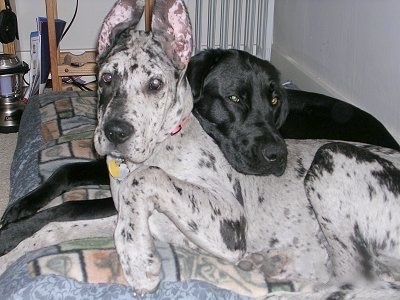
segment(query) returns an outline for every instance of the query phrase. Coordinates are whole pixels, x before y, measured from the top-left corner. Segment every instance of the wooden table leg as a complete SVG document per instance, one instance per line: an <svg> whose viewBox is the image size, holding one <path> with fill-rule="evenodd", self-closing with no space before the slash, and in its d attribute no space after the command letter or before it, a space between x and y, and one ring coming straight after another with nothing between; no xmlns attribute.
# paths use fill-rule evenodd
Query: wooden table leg
<svg viewBox="0 0 400 300"><path fill-rule="evenodd" d="M49 48L50 58L51 71L52 81L52 86L54 91L62 91L62 83L61 78L58 73L58 65L60 61L60 54L59 49L57 45L56 39L55 20L57 17L57 0L45 0L46 6L46 11L48 23Z"/></svg>
<svg viewBox="0 0 400 300"><path fill-rule="evenodd" d="M152 13L154 5L154 0L146 0L145 5L145 30L146 32L150 32L151 31Z"/></svg>

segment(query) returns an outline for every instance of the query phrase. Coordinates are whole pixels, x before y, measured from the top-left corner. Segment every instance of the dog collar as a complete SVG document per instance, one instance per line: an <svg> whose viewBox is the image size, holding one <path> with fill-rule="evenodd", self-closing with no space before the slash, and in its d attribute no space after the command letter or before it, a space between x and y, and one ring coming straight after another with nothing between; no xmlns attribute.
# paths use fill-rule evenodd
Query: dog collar
<svg viewBox="0 0 400 300"><path fill-rule="evenodd" d="M107 164L110 175L114 178L120 180L124 179L129 173L129 170L126 164L125 163L124 159L120 158L111 158L107 160Z"/></svg>
<svg viewBox="0 0 400 300"><path fill-rule="evenodd" d="M171 137L172 136L180 132L182 128L189 119L190 117L190 115L188 116L181 121L170 133Z"/></svg>

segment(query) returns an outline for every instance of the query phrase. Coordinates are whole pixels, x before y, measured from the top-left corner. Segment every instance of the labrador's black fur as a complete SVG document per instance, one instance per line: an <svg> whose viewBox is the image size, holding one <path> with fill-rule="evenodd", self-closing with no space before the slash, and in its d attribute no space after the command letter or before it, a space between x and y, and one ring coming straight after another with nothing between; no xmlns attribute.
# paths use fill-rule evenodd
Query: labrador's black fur
<svg viewBox="0 0 400 300"><path fill-rule="evenodd" d="M281 134L286 138L303 139L329 139L360 142L399 150L400 146L383 125L378 120L368 113L358 108L343 101L321 94L296 90L287 90L287 93L290 110L288 118L280 130Z"/></svg>
<svg viewBox="0 0 400 300"><path fill-rule="evenodd" d="M287 152L283 138L320 139L329 139L362 142L400 150L400 146L380 122L369 114L354 106L339 100L319 94L282 88L279 73L273 65L244 51L215 49L203 51L192 58L187 71L187 75L193 92L195 104L194 113L208 134L212 136L224 153L227 159L240 173L253 173L259 164L253 164L251 158L271 160L277 163L275 175L279 175L284 167ZM66 190L85 184L107 184L109 180L105 161L102 159L94 162L65 165L56 172L42 185L7 209L2 218L2 228L0 232L0 255L6 253L16 246L19 242L51 221L62 221L105 217L116 213L111 198L83 204L79 201L63 204L55 208L43 211L35 215L37 211ZM229 101L240 100L234 105L227 105ZM75 174L83 174L78 179Z"/></svg>
<svg viewBox="0 0 400 300"><path fill-rule="evenodd" d="M278 129L284 124L289 111L286 93L281 84L279 71L269 62L258 58L243 51L218 49L204 51L192 58L186 73L194 96L194 113L207 133L212 136L221 149L228 161L238 172L246 174L259 174L258 169L262 167L264 160L275 166L275 175L280 175L284 170L287 153L286 145ZM232 97L235 101L233 104Z"/></svg>
<svg viewBox="0 0 400 300"><path fill-rule="evenodd" d="M268 102L273 98L264 96L262 100L256 98L260 95L267 95L271 91L283 102L282 109L278 114L274 115L276 126L283 138L298 139L324 139L360 142L400 150L400 146L383 125L374 117L368 113L346 102L321 94L297 90L281 89L278 71L269 63L246 52L237 50L229 50L215 49L203 51L193 57L188 66L187 75L193 92L195 104L194 111L212 123L220 123L225 119L221 116L229 107L223 103L228 94L244 95L246 105L251 105L251 109L264 110L269 109ZM240 119L245 117L245 109L240 117L235 119L235 128L245 125ZM289 107L287 118L285 111Z"/></svg>

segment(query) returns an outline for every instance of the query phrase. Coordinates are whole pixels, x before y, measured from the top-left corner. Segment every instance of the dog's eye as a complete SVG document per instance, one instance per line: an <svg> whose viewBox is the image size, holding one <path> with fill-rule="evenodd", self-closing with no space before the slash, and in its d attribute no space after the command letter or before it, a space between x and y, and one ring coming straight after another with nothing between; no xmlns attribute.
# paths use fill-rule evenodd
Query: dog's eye
<svg viewBox="0 0 400 300"><path fill-rule="evenodd" d="M238 103L240 101L239 97L235 96L236 95L232 95L228 97L229 100L233 102Z"/></svg>
<svg viewBox="0 0 400 300"><path fill-rule="evenodd" d="M110 83L111 82L113 77L111 73L103 73L101 76L102 81L106 83Z"/></svg>
<svg viewBox="0 0 400 300"><path fill-rule="evenodd" d="M276 97L274 97L271 101L271 105L274 106L275 106L279 103L279 99Z"/></svg>
<svg viewBox="0 0 400 300"><path fill-rule="evenodd" d="M163 84L163 82L158 78L152 78L151 80L150 78L149 85L149 89L152 90L156 90L160 89Z"/></svg>

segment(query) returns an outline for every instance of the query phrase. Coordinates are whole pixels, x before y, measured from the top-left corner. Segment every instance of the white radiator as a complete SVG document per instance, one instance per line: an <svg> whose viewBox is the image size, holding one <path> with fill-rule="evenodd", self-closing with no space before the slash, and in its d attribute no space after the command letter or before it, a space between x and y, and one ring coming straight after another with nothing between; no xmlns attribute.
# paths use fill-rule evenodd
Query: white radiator
<svg viewBox="0 0 400 300"><path fill-rule="evenodd" d="M271 50L273 31L273 22L274 0L185 0L191 15L195 41L195 52L208 48L222 48L226 49L233 48L245 50L261 58L269 60L271 55Z"/></svg>

